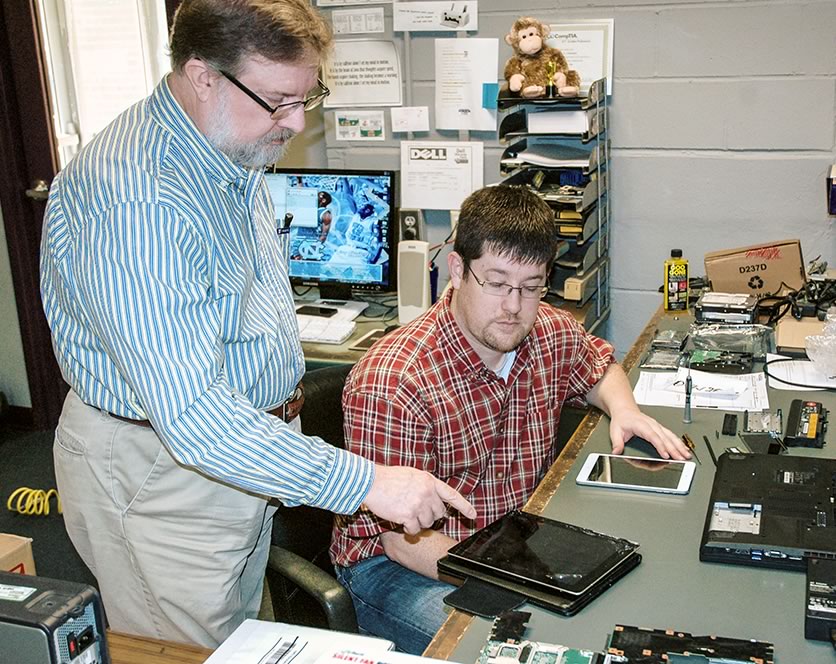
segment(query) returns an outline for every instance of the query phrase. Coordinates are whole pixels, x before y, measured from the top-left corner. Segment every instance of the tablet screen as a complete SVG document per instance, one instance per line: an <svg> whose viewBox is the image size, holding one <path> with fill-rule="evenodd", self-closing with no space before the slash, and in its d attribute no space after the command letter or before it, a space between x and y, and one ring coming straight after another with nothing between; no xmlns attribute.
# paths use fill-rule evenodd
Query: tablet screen
<svg viewBox="0 0 836 664"><path fill-rule="evenodd" d="M627 540L616 538L572 525L515 510L451 548L448 554L451 558L524 583L535 584L550 590L574 594L581 594L608 572L621 564L635 552L639 545Z"/></svg>

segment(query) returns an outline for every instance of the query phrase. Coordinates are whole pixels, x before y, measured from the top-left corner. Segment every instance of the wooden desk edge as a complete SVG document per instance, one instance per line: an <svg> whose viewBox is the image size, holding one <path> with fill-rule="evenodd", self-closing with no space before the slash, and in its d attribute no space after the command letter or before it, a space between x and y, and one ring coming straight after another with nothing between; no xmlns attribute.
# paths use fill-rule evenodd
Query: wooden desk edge
<svg viewBox="0 0 836 664"><path fill-rule="evenodd" d="M525 511L535 514L541 514L566 475L593 431L600 421L603 414L598 410L588 412L524 507ZM454 609L424 652L424 656L439 659L449 659L466 631L472 623L474 616ZM625 373L629 373L638 363L654 335L663 312L661 306L651 318L621 363Z"/></svg>
<svg viewBox="0 0 836 664"><path fill-rule="evenodd" d="M108 631L107 636L108 648L112 664L203 664L214 651L210 649L192 645L169 642L116 632Z"/></svg>

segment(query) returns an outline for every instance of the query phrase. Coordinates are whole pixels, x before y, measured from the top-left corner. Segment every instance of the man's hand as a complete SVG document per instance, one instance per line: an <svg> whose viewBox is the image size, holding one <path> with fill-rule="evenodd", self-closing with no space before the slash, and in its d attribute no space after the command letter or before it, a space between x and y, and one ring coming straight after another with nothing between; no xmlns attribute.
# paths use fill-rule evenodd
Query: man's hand
<svg viewBox="0 0 836 664"><path fill-rule="evenodd" d="M376 464L374 482L364 502L365 506L380 518L403 525L405 533L415 534L426 528L431 527L434 522L446 515L448 504L467 518L475 518L476 510L461 494L428 473L414 468L402 466L384 466Z"/></svg>
<svg viewBox="0 0 836 664"><path fill-rule="evenodd" d="M627 441L634 436L639 436L652 444L662 458L682 460L691 458L691 454L681 439L671 431L637 409L625 409L611 415L610 434L613 453L620 454L624 451L624 446Z"/></svg>

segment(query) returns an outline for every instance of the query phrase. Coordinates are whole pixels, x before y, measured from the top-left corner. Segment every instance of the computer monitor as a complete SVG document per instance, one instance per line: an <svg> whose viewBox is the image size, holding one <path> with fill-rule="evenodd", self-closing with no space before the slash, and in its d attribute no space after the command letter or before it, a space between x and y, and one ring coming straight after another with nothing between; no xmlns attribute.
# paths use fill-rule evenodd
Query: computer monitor
<svg viewBox="0 0 836 664"><path fill-rule="evenodd" d="M268 170L265 177L274 203L277 222L281 227L287 215L291 215L289 239L289 275L293 284L319 286L321 299L350 300L353 291L391 291L396 289L395 267L397 251L396 173L387 170L303 169L276 169Z"/></svg>

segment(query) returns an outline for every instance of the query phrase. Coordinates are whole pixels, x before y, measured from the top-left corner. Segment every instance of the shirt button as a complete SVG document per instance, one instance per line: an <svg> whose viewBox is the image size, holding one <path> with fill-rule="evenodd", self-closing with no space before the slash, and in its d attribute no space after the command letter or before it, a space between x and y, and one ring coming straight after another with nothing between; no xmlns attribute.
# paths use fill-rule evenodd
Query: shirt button
<svg viewBox="0 0 836 664"><path fill-rule="evenodd" d="M503 472L498 472L497 471L496 476L498 479L502 479L504 476Z"/></svg>

